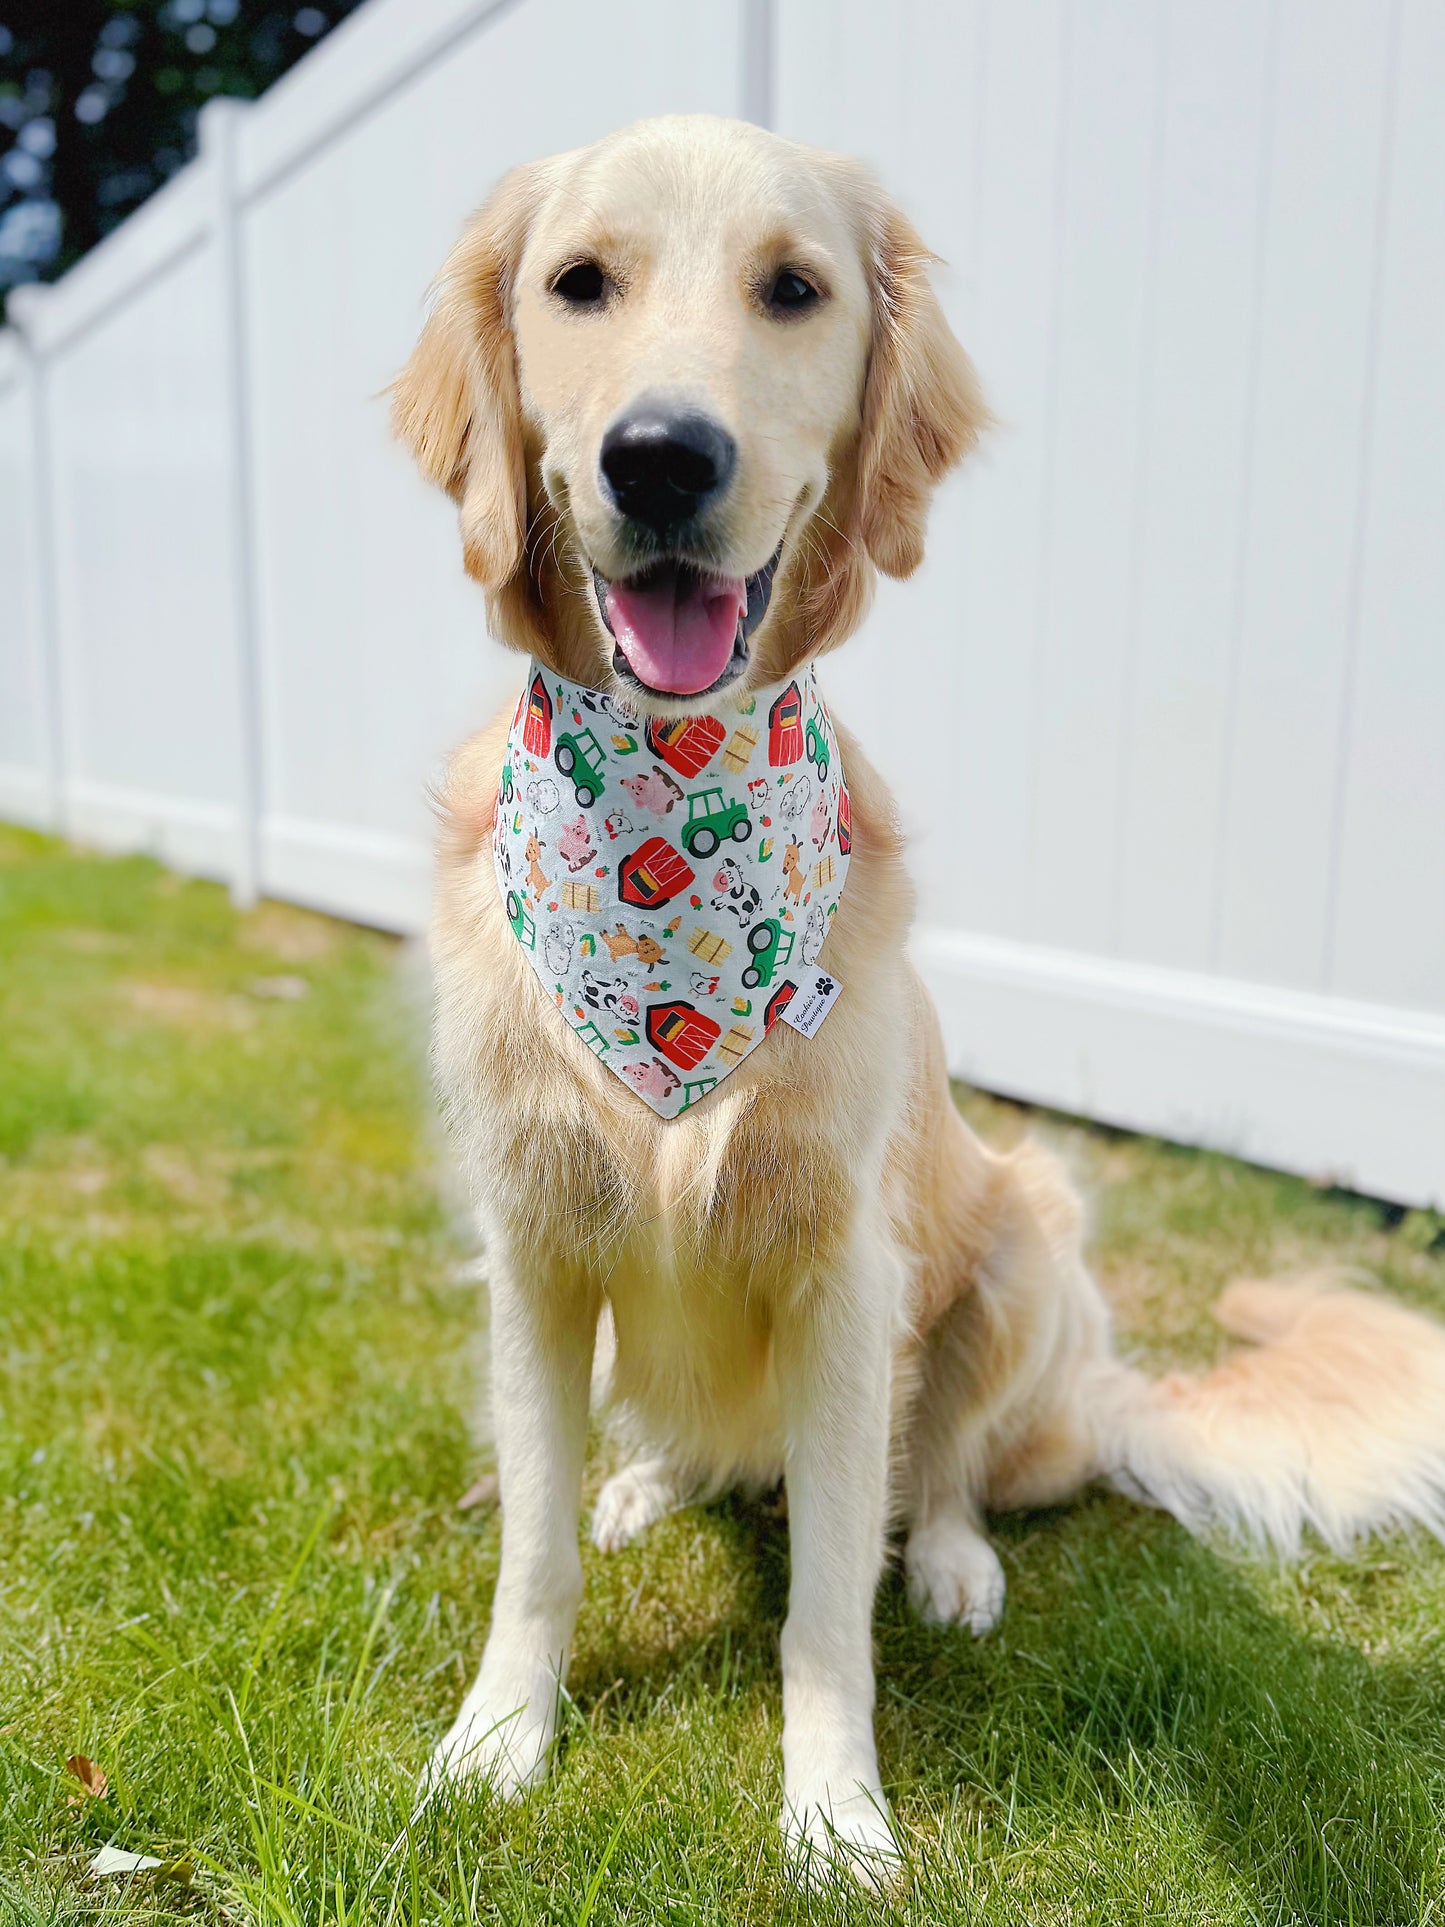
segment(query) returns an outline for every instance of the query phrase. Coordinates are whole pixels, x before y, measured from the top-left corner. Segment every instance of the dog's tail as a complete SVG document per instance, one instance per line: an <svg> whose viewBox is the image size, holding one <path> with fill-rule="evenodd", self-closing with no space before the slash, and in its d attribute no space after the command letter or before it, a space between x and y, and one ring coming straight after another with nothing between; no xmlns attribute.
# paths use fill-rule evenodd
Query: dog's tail
<svg viewBox="0 0 1445 1927"><path fill-rule="evenodd" d="M1286 1282L1242 1280L1228 1287L1214 1311L1229 1333L1250 1343L1200 1375L1176 1373L1156 1382L1120 1363L1097 1366L1087 1405L1100 1467L1120 1491L1168 1511L1194 1533L1220 1526L1248 1541L1294 1553L1307 1526L1340 1552L1370 1533L1418 1523L1445 1541L1445 1327L1374 1291L1351 1288L1339 1272Z"/></svg>

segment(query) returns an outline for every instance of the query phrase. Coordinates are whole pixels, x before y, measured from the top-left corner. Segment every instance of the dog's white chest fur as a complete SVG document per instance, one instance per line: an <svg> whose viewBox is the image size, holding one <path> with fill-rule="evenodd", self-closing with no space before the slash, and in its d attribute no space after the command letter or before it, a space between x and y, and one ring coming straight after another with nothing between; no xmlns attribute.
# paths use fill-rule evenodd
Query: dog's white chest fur
<svg viewBox="0 0 1445 1927"><path fill-rule="evenodd" d="M754 1290L729 1267L703 1267L689 1261L669 1239L633 1238L607 1288L607 1307L600 1334L596 1382L624 1436L634 1430L655 1445L665 1443L706 1489L730 1479L765 1485L780 1475L782 1458L772 1357L772 1306L766 1289Z"/></svg>

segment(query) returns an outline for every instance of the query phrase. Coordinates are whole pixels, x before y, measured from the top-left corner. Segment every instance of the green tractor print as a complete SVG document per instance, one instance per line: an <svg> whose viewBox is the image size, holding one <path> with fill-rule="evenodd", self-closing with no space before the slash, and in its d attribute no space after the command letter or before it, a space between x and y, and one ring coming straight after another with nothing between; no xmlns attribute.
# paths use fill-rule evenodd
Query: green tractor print
<svg viewBox="0 0 1445 1927"><path fill-rule="evenodd" d="M688 855L704 859L714 854L725 837L742 844L751 836L753 827L746 805L740 800L725 802L720 788L711 788L688 795L688 820L679 835Z"/></svg>
<svg viewBox="0 0 1445 1927"><path fill-rule="evenodd" d="M819 781L826 782L830 765L830 749L826 733L816 715L809 719L806 730L805 745L807 758L815 765Z"/></svg>
<svg viewBox="0 0 1445 1927"><path fill-rule="evenodd" d="M770 984L779 968L785 966L792 957L795 943L795 932L785 929L777 919L770 918L754 924L748 931L747 943L753 959L741 976L744 988L752 989Z"/></svg>
<svg viewBox="0 0 1445 1927"><path fill-rule="evenodd" d="M507 918L517 940L527 949L535 950L536 932L534 919L528 912L522 898L514 888L506 892L505 907Z"/></svg>
<svg viewBox="0 0 1445 1927"><path fill-rule="evenodd" d="M601 767L606 758L591 728L559 735L555 750L555 764L561 773L572 780L578 808L589 809L605 786Z"/></svg>

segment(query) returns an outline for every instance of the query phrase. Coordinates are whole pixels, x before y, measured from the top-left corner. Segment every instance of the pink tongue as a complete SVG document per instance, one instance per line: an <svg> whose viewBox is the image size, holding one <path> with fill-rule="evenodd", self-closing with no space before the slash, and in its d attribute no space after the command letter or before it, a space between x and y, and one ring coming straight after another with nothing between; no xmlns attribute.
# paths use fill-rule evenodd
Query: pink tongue
<svg viewBox="0 0 1445 1927"><path fill-rule="evenodd" d="M607 616L613 634L636 675L652 688L682 695L696 694L715 683L728 663L739 625L748 608L746 586L743 578L698 578L689 572L681 585L675 572L668 572L658 582L644 586L612 583L607 590Z"/></svg>

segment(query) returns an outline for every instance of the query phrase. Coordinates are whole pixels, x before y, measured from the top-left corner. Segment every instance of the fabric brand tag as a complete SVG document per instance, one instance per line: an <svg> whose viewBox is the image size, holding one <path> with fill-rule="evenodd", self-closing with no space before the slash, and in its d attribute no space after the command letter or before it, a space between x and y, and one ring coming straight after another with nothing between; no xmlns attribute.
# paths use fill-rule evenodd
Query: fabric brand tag
<svg viewBox="0 0 1445 1927"><path fill-rule="evenodd" d="M798 989L778 1014L781 1020L810 1041L814 1037L839 997L843 987L837 979L820 968L801 973Z"/></svg>

